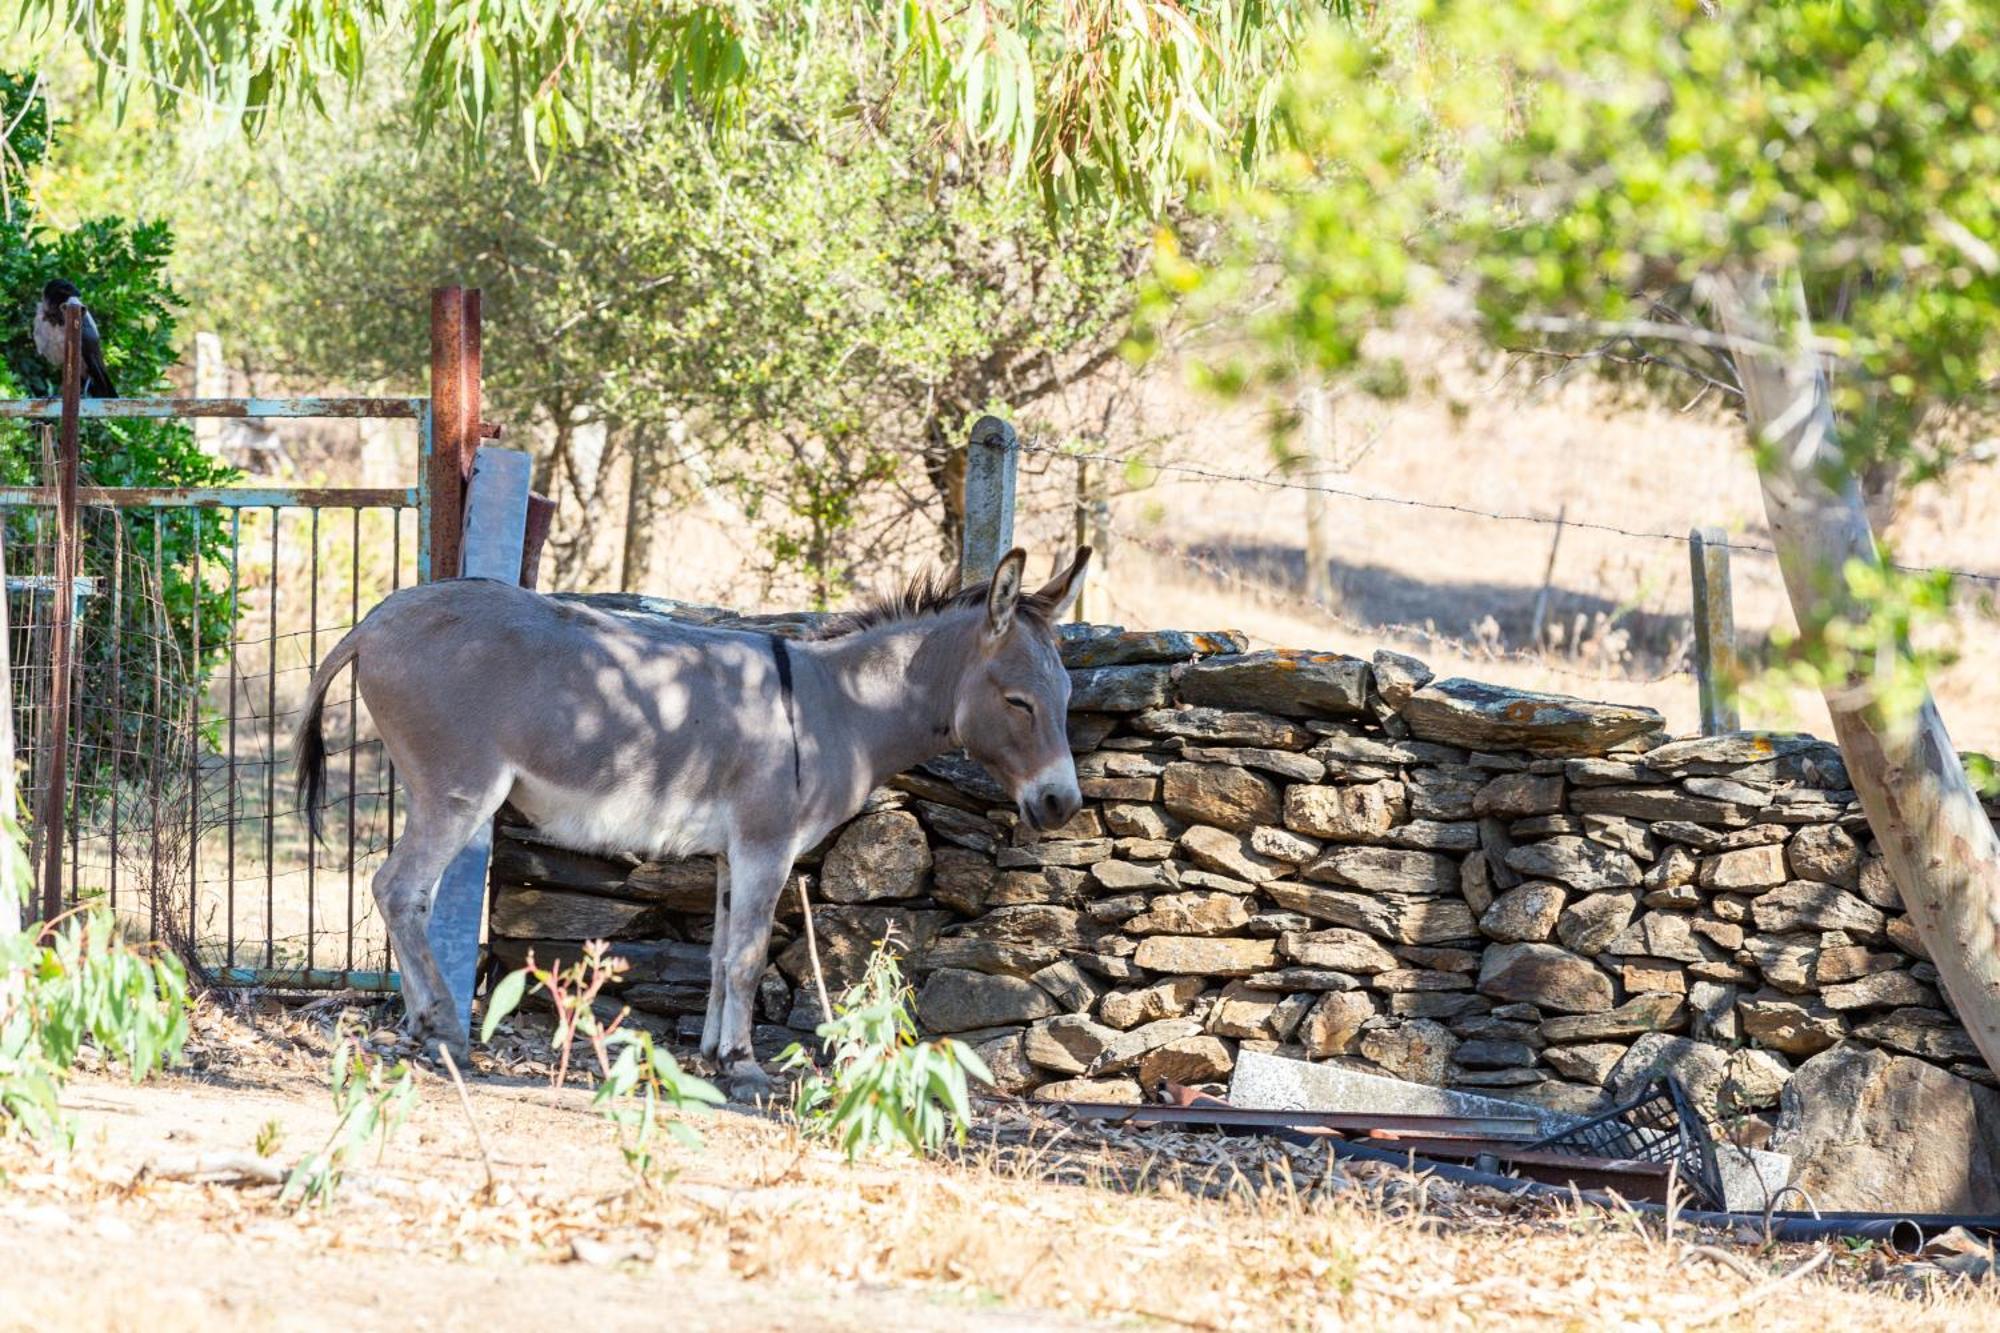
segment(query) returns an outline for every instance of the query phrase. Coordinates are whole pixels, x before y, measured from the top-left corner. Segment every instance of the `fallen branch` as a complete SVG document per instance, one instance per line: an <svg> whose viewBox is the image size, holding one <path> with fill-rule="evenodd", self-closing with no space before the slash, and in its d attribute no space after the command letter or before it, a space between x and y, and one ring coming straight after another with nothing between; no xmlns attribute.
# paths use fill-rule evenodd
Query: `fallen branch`
<svg viewBox="0 0 2000 1333"><path fill-rule="evenodd" d="M227 1151L153 1160L141 1167L135 1177L134 1184L149 1179L185 1181L230 1177L215 1182L241 1185L282 1184L286 1170L276 1161L250 1153Z"/></svg>
<svg viewBox="0 0 2000 1333"><path fill-rule="evenodd" d="M1706 1245L1688 1246L1681 1259L1683 1266L1693 1258L1704 1258L1728 1268L1751 1282L1763 1281L1767 1275L1742 1259L1719 1247Z"/></svg>
<svg viewBox="0 0 2000 1333"><path fill-rule="evenodd" d="M1745 1309L1761 1303L1780 1289L1805 1277L1830 1262L1833 1252L1831 1247L1823 1243L1813 1255L1792 1269L1752 1289L1732 1301L1689 1324L1690 1328L1701 1327L1724 1320Z"/></svg>

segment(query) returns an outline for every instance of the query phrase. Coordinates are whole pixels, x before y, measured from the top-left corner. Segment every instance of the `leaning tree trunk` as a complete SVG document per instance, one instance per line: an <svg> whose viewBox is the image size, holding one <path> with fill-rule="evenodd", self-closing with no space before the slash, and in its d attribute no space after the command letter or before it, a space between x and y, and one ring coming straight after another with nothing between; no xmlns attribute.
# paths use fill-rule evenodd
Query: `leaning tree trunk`
<svg viewBox="0 0 2000 1333"><path fill-rule="evenodd" d="M1990 1068L2000 1072L2000 839L1983 811L1928 691L1913 717L1884 717L1875 709L1865 678L1825 692L1843 759L1913 926L1929 952L1951 1001ZM1760 470L1766 509L1786 587L1802 629L1867 612L1853 600L1841 572L1849 560L1879 560L1860 489L1835 446L1835 424L1821 369L1811 351L1780 353L1774 346L1805 347L1811 343L1801 288L1795 279L1777 294L1790 318L1780 318L1771 284L1751 281L1719 282L1716 303L1726 334L1739 344L1733 353L1755 442L1760 446Z"/></svg>

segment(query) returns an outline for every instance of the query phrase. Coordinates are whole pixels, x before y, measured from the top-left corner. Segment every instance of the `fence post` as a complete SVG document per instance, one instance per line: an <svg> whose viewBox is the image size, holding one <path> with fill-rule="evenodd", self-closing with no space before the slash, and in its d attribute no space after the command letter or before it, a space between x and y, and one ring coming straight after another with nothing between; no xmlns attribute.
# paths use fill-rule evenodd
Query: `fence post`
<svg viewBox="0 0 2000 1333"><path fill-rule="evenodd" d="M478 417L466 427L466 290L460 286L439 286L430 292L430 458L424 462L424 491L430 503L430 577L455 579L458 574L458 549L466 521L466 479L471 449L478 445Z"/></svg>
<svg viewBox="0 0 2000 1333"><path fill-rule="evenodd" d="M517 578L522 566L530 505L531 458L525 452L488 446L478 448L471 481L466 488L462 575L507 581ZM477 979L483 909L486 901L493 825L484 825L442 872L427 925L427 936L460 1018L469 1026L472 997ZM480 726L477 709L469 708L463 725Z"/></svg>
<svg viewBox="0 0 2000 1333"><path fill-rule="evenodd" d="M1692 529L1689 535L1695 639L1695 665L1699 691L1701 728L1704 735L1726 734L1740 729L1735 697L1738 669L1727 536L1723 529L1711 526Z"/></svg>
<svg viewBox="0 0 2000 1333"><path fill-rule="evenodd" d="M1304 585L1306 597L1324 607L1331 606L1336 596L1331 570L1333 540L1331 511L1325 492L1310 489L1304 493L1305 521L1304 544ZM1302 435L1310 485L1322 485L1325 473L1333 468L1333 440L1332 397L1323 384L1313 384L1301 394Z"/></svg>
<svg viewBox="0 0 2000 1333"><path fill-rule="evenodd" d="M964 484L964 521L960 569L960 585L969 585L990 579L1000 560L1012 545L1019 445L1013 426L989 414L976 421L970 434Z"/></svg>
<svg viewBox="0 0 2000 1333"><path fill-rule="evenodd" d="M1073 523L1074 527L1074 547L1079 549L1088 544L1091 519L1091 465L1089 459L1079 458L1075 462L1076 472ZM1073 606L1072 619L1078 623L1087 623L1086 602L1090 580L1086 578L1084 587L1078 591Z"/></svg>

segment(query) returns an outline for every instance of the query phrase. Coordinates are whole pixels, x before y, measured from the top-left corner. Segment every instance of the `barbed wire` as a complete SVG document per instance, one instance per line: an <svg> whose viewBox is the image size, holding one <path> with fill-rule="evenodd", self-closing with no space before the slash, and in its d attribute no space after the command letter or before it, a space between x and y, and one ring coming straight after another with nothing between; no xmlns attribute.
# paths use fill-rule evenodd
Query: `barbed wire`
<svg viewBox="0 0 2000 1333"><path fill-rule="evenodd" d="M1366 638L1394 636L1440 646L1474 660L1515 662L1575 679L1629 685L1651 685L1694 674L1683 647L1674 650L1675 666L1645 677L1576 668L1550 659L1545 653L1519 649L1505 649L1440 632L1434 628L1399 622L1364 623L1309 595L1246 576L1213 559L1160 539L1113 524L1107 528L1117 538L1264 597L1309 609L1342 629Z"/></svg>
<svg viewBox="0 0 2000 1333"><path fill-rule="evenodd" d="M1604 522L1525 512L1493 511L1453 502L1429 500L1252 474L1225 472L1184 463L1172 463L1135 455L1122 455L1058 447L1031 440L1018 443L1021 451L1053 457L1110 464L1123 468L1136 466L1159 472L1275 489L1323 494L1346 499L1451 513L1497 521L1523 523L1596 532L1633 539L1663 541L1687 546L1688 535L1632 528ZM2000 586L2000 574L1948 566L1925 566L1889 561L1889 567L1905 573L1936 574ZM1758 543L1728 540L1707 545L1768 558L1777 557L1775 548Z"/></svg>

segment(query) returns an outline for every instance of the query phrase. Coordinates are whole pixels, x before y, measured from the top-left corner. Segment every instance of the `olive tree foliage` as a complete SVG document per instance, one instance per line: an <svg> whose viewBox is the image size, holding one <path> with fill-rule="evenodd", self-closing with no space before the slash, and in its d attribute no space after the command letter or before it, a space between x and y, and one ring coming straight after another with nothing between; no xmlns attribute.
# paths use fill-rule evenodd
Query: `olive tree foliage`
<svg viewBox="0 0 2000 1333"><path fill-rule="evenodd" d="M78 48L99 72L101 88L121 105L137 95L166 105L193 102L259 129L289 109L327 110L356 93L376 63L393 65L419 127L478 145L502 121L516 127L510 142L538 164L587 140L617 115L618 88L631 81L660 90L679 110L724 133L748 125L787 76L824 63L826 48L858 44L874 69L910 90L930 117L964 143L991 149L1052 203L1107 197L1161 201L1177 182L1176 155L1186 142L1203 142L1254 159L1268 134L1279 73L1307 21L1350 0L1029 0L963 5L932 0L288 0L18 0L20 25Z"/></svg>
<svg viewBox="0 0 2000 1333"><path fill-rule="evenodd" d="M1221 173L1207 197L1243 244L1235 255L1205 256L1163 245L1154 308L1233 306L1251 280L1277 289L1257 321L1260 351L1223 371L1229 381L1314 370L1395 382L1378 330L1419 303L1469 322L1496 348L1589 356L1722 395L1742 409L1800 633L1786 670L1822 688L1853 779L1904 899L1957 1007L1991 1064L2000 1059L2000 849L1923 685L1922 622L1950 603L1951 579L1883 562L1861 507L1857 477L1887 464L1924 479L1991 449L2000 357L2000 8L1973 0L1799 0L1767 4L1631 4L1616 0L1409 0L1313 38L1279 107L1295 137L1254 187Z"/></svg>
<svg viewBox="0 0 2000 1333"><path fill-rule="evenodd" d="M772 583L828 603L882 562L931 561L955 549L965 428L978 413L999 406L1036 430L1052 400L1116 362L1151 231L1128 211L1090 212L1053 231L1036 202L997 174L936 151L901 90L866 73L853 49L761 93L726 144L677 131L660 92L638 84L601 94L594 134L537 181L508 146L513 127L495 126L495 150L471 162L416 134L419 109L397 90L373 90L366 110L337 124L300 121L230 155L232 170L211 175L183 223L189 297L244 360L309 380L421 385L427 349L423 292L436 281L462 281L484 290L488 414L538 455L537 487L561 499L555 557L559 582L641 585L675 504L721 509ZM588 553L622 528L627 536L614 569L589 568Z"/></svg>

